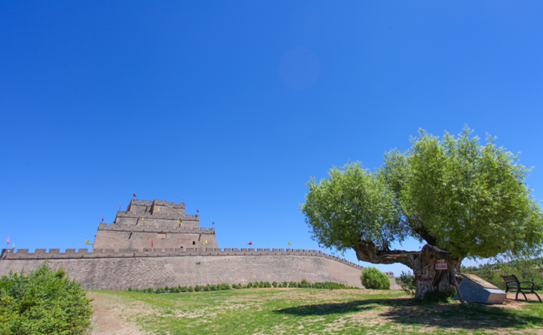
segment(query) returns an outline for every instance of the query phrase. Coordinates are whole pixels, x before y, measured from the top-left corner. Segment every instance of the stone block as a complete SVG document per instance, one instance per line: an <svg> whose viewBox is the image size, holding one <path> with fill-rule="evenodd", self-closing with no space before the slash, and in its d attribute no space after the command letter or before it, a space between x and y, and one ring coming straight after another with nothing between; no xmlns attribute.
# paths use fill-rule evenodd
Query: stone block
<svg viewBox="0 0 543 335"><path fill-rule="evenodd" d="M471 274L460 274L463 278L459 288L465 301L486 304L503 304L506 297L506 293L495 286L485 281L479 277ZM459 300L458 293L454 300Z"/></svg>

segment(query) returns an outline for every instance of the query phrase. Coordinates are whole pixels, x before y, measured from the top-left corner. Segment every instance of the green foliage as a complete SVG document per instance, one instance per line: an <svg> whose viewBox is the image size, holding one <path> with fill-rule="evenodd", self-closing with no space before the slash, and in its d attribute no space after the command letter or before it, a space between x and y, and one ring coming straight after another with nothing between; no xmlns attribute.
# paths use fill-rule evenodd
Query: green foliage
<svg viewBox="0 0 543 335"><path fill-rule="evenodd" d="M328 179L322 179L318 184L313 177L307 184L309 192L306 196L306 203L301 206L301 211L306 217L306 221L312 230L312 237L328 248L334 247L340 250L358 245L361 240L376 241L392 241L403 232L398 227L399 220L395 215L396 211L394 206L392 193L379 175L364 168L360 162L347 164L341 169L335 167L330 170Z"/></svg>
<svg viewBox="0 0 543 335"><path fill-rule="evenodd" d="M292 282L290 282L288 287L290 288L294 288L298 287L298 283L296 282L290 281Z"/></svg>
<svg viewBox="0 0 543 335"><path fill-rule="evenodd" d="M400 195L402 208L407 216L416 216L424 219L424 226L437 241L438 246L448 250L459 259L470 256L491 257L507 252L517 255L534 252L540 247L543 239L542 214L541 208L530 194L525 182L529 169L517 163L518 157L495 145L495 138L487 137L486 145L480 145L478 137L470 137L471 131L466 127L457 138L446 133L441 141L425 132L420 131L420 138L413 139L412 148L404 155L406 171Z"/></svg>
<svg viewBox="0 0 543 335"><path fill-rule="evenodd" d="M192 286L189 286L187 290L189 292L193 292L194 290Z"/></svg>
<svg viewBox="0 0 543 335"><path fill-rule="evenodd" d="M400 286L402 290L409 294L415 294L416 288L416 281L414 275L411 273L405 272L403 270L400 276L397 280L397 282Z"/></svg>
<svg viewBox="0 0 543 335"><path fill-rule="evenodd" d="M270 288L273 286L267 281L263 283L263 287L266 288Z"/></svg>
<svg viewBox="0 0 543 335"><path fill-rule="evenodd" d="M303 288L309 288L311 287L311 283L309 283L306 279L302 279L302 281L300 283L298 287Z"/></svg>
<svg viewBox="0 0 543 335"><path fill-rule="evenodd" d="M230 285L226 283L223 283L219 285L221 291L222 290L227 290L231 289Z"/></svg>
<svg viewBox="0 0 543 335"><path fill-rule="evenodd" d="M374 267L369 267L363 269L361 276L361 281L365 288L370 289L390 289L390 284L391 284L390 280L387 275L380 271Z"/></svg>
<svg viewBox="0 0 543 335"><path fill-rule="evenodd" d="M93 312L89 304L90 300L85 297L86 293L77 282L65 278L66 273L63 269L54 272L45 264L27 276L17 273L4 276L0 279L0 334L20 335L33 334L85 334L90 324L90 318Z"/></svg>
<svg viewBox="0 0 543 335"><path fill-rule="evenodd" d="M252 286L253 286L251 282L249 282L246 286L246 288L252 288Z"/></svg>
<svg viewBox="0 0 543 335"><path fill-rule="evenodd" d="M535 258L537 259L518 260L507 262L498 262L494 264L482 264L477 267L462 267L460 273L473 274L489 282L503 290L505 290L506 286L504 281L501 277L501 275L516 275L519 281L533 281L537 290L543 289L543 258Z"/></svg>
<svg viewBox="0 0 543 335"><path fill-rule="evenodd" d="M467 127L456 137L446 133L441 140L421 130L419 138L413 138L411 148L403 153L396 150L386 153L384 165L374 173L366 169L359 163L350 163L341 168L332 167L327 178L318 182L312 177L307 184L309 191L300 209L311 229L312 237L329 248L343 249L361 247L376 247L385 254L390 251L389 246L410 237L449 251L452 257L461 260L467 257L482 258L506 255L514 257L536 255L543 249L543 211L527 187L526 180L529 169L518 163L518 157L495 144L495 138L488 137L483 146Z"/></svg>
<svg viewBox="0 0 543 335"><path fill-rule="evenodd" d="M272 287L277 288L278 287L278 283L274 281L272 284Z"/></svg>

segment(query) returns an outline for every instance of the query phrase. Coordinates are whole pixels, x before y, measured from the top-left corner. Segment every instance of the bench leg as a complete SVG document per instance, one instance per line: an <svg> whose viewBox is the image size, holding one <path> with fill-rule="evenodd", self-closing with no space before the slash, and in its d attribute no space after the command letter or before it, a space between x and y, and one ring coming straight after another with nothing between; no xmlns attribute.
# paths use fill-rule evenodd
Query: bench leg
<svg viewBox="0 0 543 335"><path fill-rule="evenodd" d="M518 297L519 291L517 291L515 300L518 300Z"/></svg>
<svg viewBox="0 0 543 335"><path fill-rule="evenodd" d="M542 301L538 294L534 291L533 293L536 295L540 302L541 304Z"/></svg>
<svg viewBox="0 0 543 335"><path fill-rule="evenodd" d="M528 300L525 294L523 293L525 292L521 292L525 298L525 302L526 301Z"/></svg>

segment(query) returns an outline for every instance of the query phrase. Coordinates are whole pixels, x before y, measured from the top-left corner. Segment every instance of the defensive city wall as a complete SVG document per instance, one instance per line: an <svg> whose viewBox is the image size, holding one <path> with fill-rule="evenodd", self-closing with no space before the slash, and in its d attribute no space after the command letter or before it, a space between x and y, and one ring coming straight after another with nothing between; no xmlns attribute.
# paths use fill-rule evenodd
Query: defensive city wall
<svg viewBox="0 0 543 335"><path fill-rule="evenodd" d="M78 281L88 290L124 290L130 287L139 289L164 287L215 284L226 282L230 284L266 281L272 282L295 281L299 282L304 278L311 282L319 282L332 281L351 286L362 287L360 282L361 266L336 257L325 254L319 251L287 249L227 249L212 248L198 249L188 248L183 251L179 249L122 249L117 252L111 249L89 251L85 249L68 249L63 253L56 249L36 249L34 253L28 253L28 249L20 249L14 254L7 249L3 250L0 262L0 275L6 275L11 270L18 272L36 269L45 262L53 269L64 268L69 277Z"/></svg>
<svg viewBox="0 0 543 335"><path fill-rule="evenodd" d="M270 282L299 281L305 279L311 282L336 282L351 286L362 287L360 280L361 266L315 250L277 249L219 249L217 243L215 229L200 228L199 215L185 215L185 204L162 201L132 200L126 211L119 211L113 224L99 224L92 252L87 249L66 249L65 253L57 249L35 249L35 253L29 253L27 249L10 250L4 248L0 257L0 275L7 275L11 271L17 272L34 270L46 262L54 270L63 268L69 277L78 281L87 289L125 290L129 287L138 289L211 284L226 283L233 284L266 281ZM394 276L390 273L392 288L396 288Z"/></svg>

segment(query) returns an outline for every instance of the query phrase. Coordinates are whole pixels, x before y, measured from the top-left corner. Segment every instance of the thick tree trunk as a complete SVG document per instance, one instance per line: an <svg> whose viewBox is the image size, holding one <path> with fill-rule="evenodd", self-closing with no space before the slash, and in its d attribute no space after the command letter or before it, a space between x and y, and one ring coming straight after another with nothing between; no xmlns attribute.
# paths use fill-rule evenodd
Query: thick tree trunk
<svg viewBox="0 0 543 335"><path fill-rule="evenodd" d="M372 242L364 241L354 248L356 252L358 259L376 264L384 264L401 263L411 268L414 273L417 286L415 296L422 300L427 292L448 292L456 289L459 278L453 277L459 269L462 260L452 258L448 252L437 247L428 244L424 246L420 252L413 252L398 250L393 251L385 250L381 250ZM448 270L436 270L436 264L438 260L446 260Z"/></svg>
<svg viewBox="0 0 543 335"><path fill-rule="evenodd" d="M419 257L414 262L412 269L414 273L417 286L415 297L418 298L423 299L426 293L431 292L448 292L456 289L451 273L455 273L459 268L461 261L451 258L447 252L436 247L425 245L421 251ZM438 260L445 260L448 268L447 270L436 270L436 264ZM453 271L450 271L451 267Z"/></svg>

